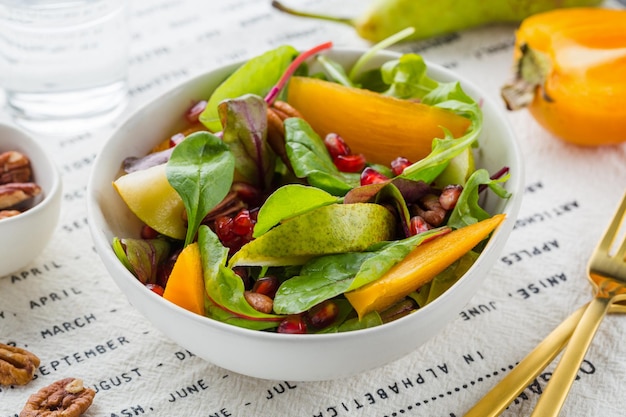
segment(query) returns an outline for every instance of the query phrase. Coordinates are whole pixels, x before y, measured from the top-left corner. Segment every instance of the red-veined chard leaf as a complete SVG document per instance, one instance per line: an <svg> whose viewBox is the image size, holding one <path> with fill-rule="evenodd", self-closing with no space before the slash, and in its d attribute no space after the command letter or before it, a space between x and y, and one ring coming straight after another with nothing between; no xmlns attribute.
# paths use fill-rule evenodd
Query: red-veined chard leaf
<svg viewBox="0 0 626 417"><path fill-rule="evenodd" d="M185 246L192 242L201 222L211 209L217 205L227 194L231 186L234 174L235 160L227 145L218 137L207 132L197 132L190 135L175 147L166 166L166 175L169 182L182 199L187 213L188 223Z"/></svg>
<svg viewBox="0 0 626 417"><path fill-rule="evenodd" d="M121 238L114 237L112 246L115 254L120 261L138 280L144 284L156 282L157 270L159 265L168 257L170 250L170 243L163 239L152 239L148 240L127 238Z"/></svg>
<svg viewBox="0 0 626 417"><path fill-rule="evenodd" d="M222 138L229 147L235 158L237 171L250 183L258 186L262 189L266 189L270 185L274 172L276 155L272 150L267 140L267 103L260 96L249 94L237 98L222 101L217 108L224 128Z"/></svg>

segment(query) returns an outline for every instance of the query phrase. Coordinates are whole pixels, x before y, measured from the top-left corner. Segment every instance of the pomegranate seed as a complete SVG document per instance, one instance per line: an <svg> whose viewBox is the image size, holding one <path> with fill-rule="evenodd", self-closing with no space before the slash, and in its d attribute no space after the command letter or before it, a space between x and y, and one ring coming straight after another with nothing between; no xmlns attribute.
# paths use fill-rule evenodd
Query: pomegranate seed
<svg viewBox="0 0 626 417"><path fill-rule="evenodd" d="M413 163L406 158L404 157L398 157L391 162L391 166L393 174L396 176L401 175L404 170L404 169L412 164Z"/></svg>
<svg viewBox="0 0 626 417"><path fill-rule="evenodd" d="M430 228L428 224L421 216L415 216L410 219L410 230L412 235L415 235L426 231Z"/></svg>
<svg viewBox="0 0 626 417"><path fill-rule="evenodd" d="M339 155L333 159L333 161L338 170L344 172L361 172L365 166L366 160L363 154L351 154L349 155Z"/></svg>
<svg viewBox="0 0 626 417"><path fill-rule="evenodd" d="M219 216L215 221L215 231L218 237L223 243L233 238L234 237L233 226L233 219L227 216Z"/></svg>
<svg viewBox="0 0 626 417"><path fill-rule="evenodd" d="M301 315L291 315L282 320L277 329L277 333L298 334L305 334L307 331L306 323L305 322Z"/></svg>
<svg viewBox="0 0 626 417"><path fill-rule="evenodd" d="M369 166L362 171L360 179L360 185L366 185L380 183L384 182L389 180L389 178Z"/></svg>
<svg viewBox="0 0 626 417"><path fill-rule="evenodd" d="M339 313L339 308L335 302L327 300L313 307L309 310L308 315L309 323L314 327L318 329L324 328L332 324L337 317Z"/></svg>
<svg viewBox="0 0 626 417"><path fill-rule="evenodd" d="M200 114L203 112L206 107L207 103L208 102L203 100L198 102L190 108L187 112L185 116L187 120L191 123L197 122L199 119Z"/></svg>
<svg viewBox="0 0 626 417"><path fill-rule="evenodd" d="M144 225L141 230L141 231L140 235L142 239L153 239L157 238L159 234L157 231L146 225Z"/></svg>
<svg viewBox="0 0 626 417"><path fill-rule="evenodd" d="M274 276L266 276L258 279L254 284L251 291L262 294L274 299L279 286L280 282L278 278Z"/></svg>
<svg viewBox="0 0 626 417"><path fill-rule="evenodd" d="M252 221L248 210L244 209L239 212L234 218L232 224L232 231L236 234L240 236L251 236L254 225Z"/></svg>
<svg viewBox="0 0 626 417"><path fill-rule="evenodd" d="M164 288L159 285L149 283L145 286L153 292L161 296L163 296L164 290Z"/></svg>
<svg viewBox="0 0 626 417"><path fill-rule="evenodd" d="M161 286L161 287L165 288L170 275L174 265L182 249L178 248L173 251L165 261L158 265L156 279L156 284Z"/></svg>
<svg viewBox="0 0 626 417"><path fill-rule="evenodd" d="M325 137L324 142L326 148L333 159L341 155L342 156L350 155L351 151L349 147L343 139L342 137L335 133L330 133Z"/></svg>

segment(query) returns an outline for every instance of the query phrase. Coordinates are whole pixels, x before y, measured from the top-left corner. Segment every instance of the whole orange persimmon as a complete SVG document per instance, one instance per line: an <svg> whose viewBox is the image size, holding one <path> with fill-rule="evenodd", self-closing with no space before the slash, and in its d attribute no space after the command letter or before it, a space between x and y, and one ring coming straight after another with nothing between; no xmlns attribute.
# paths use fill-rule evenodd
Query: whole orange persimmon
<svg viewBox="0 0 626 417"><path fill-rule="evenodd" d="M575 8L556 10L535 15L523 21L516 33L516 45L514 57L517 71L513 82L503 87L502 94L510 110L526 107L539 124L554 135L568 142L584 146L591 146L615 144L626 141L626 10L591 8Z"/></svg>

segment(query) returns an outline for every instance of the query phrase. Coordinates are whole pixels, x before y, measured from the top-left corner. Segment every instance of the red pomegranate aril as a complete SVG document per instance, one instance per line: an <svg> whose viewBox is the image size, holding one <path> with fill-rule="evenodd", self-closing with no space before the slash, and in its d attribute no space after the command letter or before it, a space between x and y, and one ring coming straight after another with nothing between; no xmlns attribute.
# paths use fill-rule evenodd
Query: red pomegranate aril
<svg viewBox="0 0 626 417"><path fill-rule="evenodd" d="M342 137L335 133L328 133L324 139L324 143L329 153L333 159L341 155L344 156L351 154L351 150Z"/></svg>
<svg viewBox="0 0 626 417"><path fill-rule="evenodd" d="M197 122L199 119L200 114L203 112L206 107L207 103L207 101L201 100L191 107L187 112L185 116L187 120L191 123Z"/></svg>
<svg viewBox="0 0 626 417"><path fill-rule="evenodd" d="M427 222L420 216L415 216L410 219L410 230L412 235L415 235L429 230L430 228Z"/></svg>
<svg viewBox="0 0 626 417"><path fill-rule="evenodd" d="M233 231L233 219L227 216L219 216L215 221L215 231L218 237L223 243L233 238L235 235Z"/></svg>
<svg viewBox="0 0 626 417"><path fill-rule="evenodd" d="M363 185L368 185L373 184L380 183L390 180L385 175L370 167L367 167L362 171L360 179L360 183L363 187Z"/></svg>
<svg viewBox="0 0 626 417"><path fill-rule="evenodd" d="M334 322L337 317L339 313L339 308L335 302L327 300L313 307L309 310L308 315L309 322L314 328L318 329L322 329L328 326Z"/></svg>
<svg viewBox="0 0 626 417"><path fill-rule="evenodd" d="M296 334L303 334L307 333L307 327L305 321L301 315L291 315L282 320L279 325L277 329L277 333Z"/></svg>
<svg viewBox="0 0 626 417"><path fill-rule="evenodd" d="M269 276L261 277L255 282L252 288L252 291L258 293L263 294L273 299L274 299L280 283L279 279L275 276Z"/></svg>
<svg viewBox="0 0 626 417"><path fill-rule="evenodd" d="M392 161L390 165L393 173L396 177L402 173L406 167L410 166L412 163L411 161L404 157L398 157Z"/></svg>
<svg viewBox="0 0 626 417"><path fill-rule="evenodd" d="M164 288L157 284L148 283L147 285L146 283L146 288L159 295L159 296L163 296L164 290Z"/></svg>
<svg viewBox="0 0 626 417"><path fill-rule="evenodd" d="M244 209L239 212L233 219L232 224L232 231L236 234L240 236L246 236L251 235L254 225L250 216L249 211Z"/></svg>
<svg viewBox="0 0 626 417"><path fill-rule="evenodd" d="M338 155L337 157L333 158L333 162L339 171L345 172L349 172L354 173L361 172L365 166L366 162L364 155L360 154L352 154L348 155Z"/></svg>
<svg viewBox="0 0 626 417"><path fill-rule="evenodd" d="M153 239L157 238L159 234L157 231L146 225L143 225L141 230L140 235L142 239Z"/></svg>

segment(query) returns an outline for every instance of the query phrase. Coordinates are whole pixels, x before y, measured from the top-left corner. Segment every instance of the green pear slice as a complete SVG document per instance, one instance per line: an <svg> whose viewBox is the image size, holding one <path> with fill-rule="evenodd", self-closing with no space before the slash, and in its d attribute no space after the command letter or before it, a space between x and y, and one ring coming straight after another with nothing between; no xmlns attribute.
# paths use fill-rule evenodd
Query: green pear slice
<svg viewBox="0 0 626 417"><path fill-rule="evenodd" d="M123 175L113 182L114 187L132 212L149 227L166 236L177 239L184 239L186 232L186 224L184 217L185 208L182 200L179 195L167 180L165 169L167 165L163 164Z"/></svg>
<svg viewBox="0 0 626 417"><path fill-rule="evenodd" d="M374 243L393 239L397 220L390 210L380 205L367 203L356 203L354 204L335 204L324 206L292 218L282 223L258 238L244 245L230 260L230 266L253 265L268 266L299 265L316 256L340 253L362 251Z"/></svg>
<svg viewBox="0 0 626 417"><path fill-rule="evenodd" d="M464 186L467 180L475 170L475 163L472 148L468 147L458 155L451 159L448 165L445 169L435 180L435 185L441 188L447 185L459 185Z"/></svg>

